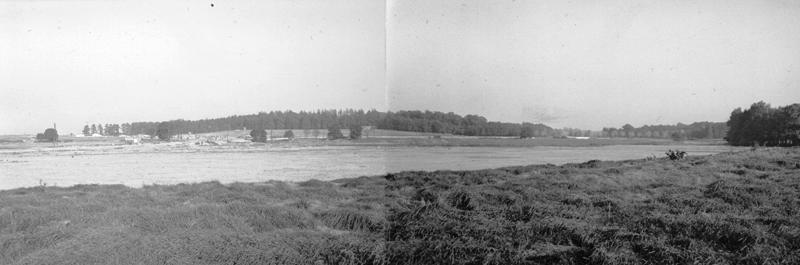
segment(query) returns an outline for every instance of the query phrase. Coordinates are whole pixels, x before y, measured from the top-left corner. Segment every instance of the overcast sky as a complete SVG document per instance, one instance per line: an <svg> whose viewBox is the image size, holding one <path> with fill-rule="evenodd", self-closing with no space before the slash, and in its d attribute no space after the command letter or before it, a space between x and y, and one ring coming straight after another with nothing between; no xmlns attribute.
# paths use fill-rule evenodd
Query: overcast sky
<svg viewBox="0 0 800 265"><path fill-rule="evenodd" d="M432 108L463 113L476 112L495 120L519 121L524 120L540 121L556 127L570 126L597 130L605 126L620 127L626 123L635 125L703 121L727 121L732 108L763 100L774 106L800 102L800 1L638 1L488 1L484 0L460 1L400 0L389 3L388 52L389 105L393 109L419 109Z"/></svg>
<svg viewBox="0 0 800 265"><path fill-rule="evenodd" d="M321 108L427 109L484 115L491 120L543 122L555 127L575 127L598 130L607 126L688 123L696 121L726 121L731 109L762 100L777 106L800 102L800 1L548 1L352 0L154 1L0 1L0 134L37 133L57 122L61 133L78 132L84 124L209 118L271 110L311 110Z"/></svg>
<svg viewBox="0 0 800 265"><path fill-rule="evenodd" d="M305 1L271 0L236 1L126 0L94 1L13 1L0 1L0 134L40 132L57 121L60 133L79 132L86 123L111 123L210 118L272 110L332 108L370 108L385 109L385 3L373 0L335 0Z"/></svg>

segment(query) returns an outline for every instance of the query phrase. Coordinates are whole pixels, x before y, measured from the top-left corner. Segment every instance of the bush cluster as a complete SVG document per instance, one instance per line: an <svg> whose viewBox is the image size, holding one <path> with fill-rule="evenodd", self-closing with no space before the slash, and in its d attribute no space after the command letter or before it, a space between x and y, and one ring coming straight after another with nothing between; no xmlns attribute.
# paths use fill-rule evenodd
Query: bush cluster
<svg viewBox="0 0 800 265"><path fill-rule="evenodd" d="M774 108L762 101L752 104L750 108L743 111L739 107L732 112L728 122L729 130L725 138L731 145L746 146L756 145L775 146L796 146L800 145L800 104L794 104L777 108Z"/></svg>

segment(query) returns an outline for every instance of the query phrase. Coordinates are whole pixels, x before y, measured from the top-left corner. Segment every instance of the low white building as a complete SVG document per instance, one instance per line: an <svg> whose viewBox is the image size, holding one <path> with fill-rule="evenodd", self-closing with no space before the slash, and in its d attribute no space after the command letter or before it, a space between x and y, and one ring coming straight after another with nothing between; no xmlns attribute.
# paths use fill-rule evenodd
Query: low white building
<svg viewBox="0 0 800 265"><path fill-rule="evenodd" d="M130 136L126 136L124 139L125 143L130 145L137 144L141 144L141 139L139 138L134 137Z"/></svg>

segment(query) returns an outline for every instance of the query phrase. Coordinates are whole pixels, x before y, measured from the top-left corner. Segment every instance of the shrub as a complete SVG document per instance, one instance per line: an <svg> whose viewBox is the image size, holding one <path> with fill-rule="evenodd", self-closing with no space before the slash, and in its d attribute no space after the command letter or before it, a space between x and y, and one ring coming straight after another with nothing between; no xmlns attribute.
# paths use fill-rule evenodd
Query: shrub
<svg viewBox="0 0 800 265"><path fill-rule="evenodd" d="M344 137L341 131L341 127L337 124L334 124L328 127L328 133L327 138L330 140L343 139Z"/></svg>
<svg viewBox="0 0 800 265"><path fill-rule="evenodd" d="M251 140L253 142L266 142L267 140L267 134L266 130L262 129L255 129L250 132Z"/></svg>
<svg viewBox="0 0 800 265"><path fill-rule="evenodd" d="M685 158L687 154L685 151L675 150L674 151L670 149L666 152L665 153L670 160L681 160Z"/></svg>
<svg viewBox="0 0 800 265"><path fill-rule="evenodd" d="M295 136L292 130L288 130L284 132L283 137L285 138L294 139L295 137Z"/></svg>
<svg viewBox="0 0 800 265"><path fill-rule="evenodd" d="M362 126L358 125L354 125L349 127L350 131L349 136L350 139L360 139L362 136Z"/></svg>

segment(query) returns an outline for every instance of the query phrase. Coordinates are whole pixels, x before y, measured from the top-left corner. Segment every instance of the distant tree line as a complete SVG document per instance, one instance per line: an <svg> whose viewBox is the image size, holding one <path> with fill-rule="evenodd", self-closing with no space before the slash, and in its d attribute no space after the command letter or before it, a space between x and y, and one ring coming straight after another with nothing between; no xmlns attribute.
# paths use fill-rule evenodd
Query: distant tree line
<svg viewBox="0 0 800 265"><path fill-rule="evenodd" d="M583 129L564 127L566 128L559 129L555 129L554 132L554 136L564 136L581 137L598 136L590 130L583 130Z"/></svg>
<svg viewBox="0 0 800 265"><path fill-rule="evenodd" d="M380 129L450 134L474 136L494 136L537 137L552 136L556 135L556 130L544 124L492 122L481 116L475 115L460 116L451 112L447 113L430 111L414 111L380 112L376 110L365 111L361 110L347 109L345 110L324 110L295 112L291 111L274 111L248 115L238 115L222 118L194 120L175 120L163 122L139 122L127 123L116 126L122 134L129 135L144 134L156 136L181 134L192 133L205 133L238 129L261 130L299 129L304 130L327 128L334 126L351 129L363 126L375 126ZM102 134L99 126L85 126L84 131L88 130L91 135L95 132ZM350 137L359 138L361 131L359 130ZM338 134L328 138L339 138Z"/></svg>
<svg viewBox="0 0 800 265"><path fill-rule="evenodd" d="M796 146L800 145L800 104L794 104L776 108L772 108L768 103L761 101L751 105L749 109L742 110L740 107L733 110L727 123L730 128L725 138L731 145L742 146L758 145L773 146Z"/></svg>
<svg viewBox="0 0 800 265"><path fill-rule="evenodd" d="M193 120L185 120L181 119L163 122L143 122L126 123L121 125L122 133L128 135L143 134L156 135L161 123L161 129L166 130L170 134L205 133L241 129L262 129L267 130L290 129L297 129L306 130L326 128L334 124L346 127L354 125L368 125L377 124L385 114L374 110L365 111L361 110L347 109L345 110L324 110L295 112L291 111L282 111L260 112L258 114L229 116L224 118Z"/></svg>
<svg viewBox="0 0 800 265"><path fill-rule="evenodd" d="M85 125L81 133L86 136L91 136L96 134L100 135L109 136L118 136L122 134L121 125L117 124L107 124L104 126L101 124L91 124L91 126Z"/></svg>
<svg viewBox="0 0 800 265"><path fill-rule="evenodd" d="M728 125L723 122L696 122L688 125L681 123L674 125L647 125L637 128L629 124L625 124L620 128L607 127L602 129L602 136L606 137L649 138L670 138L675 140L692 139L722 139L728 130Z"/></svg>
<svg viewBox="0 0 800 265"><path fill-rule="evenodd" d="M713 138L717 139L724 138L733 145L745 145L760 144L772 146L783 145L800 145L800 103L773 109L764 102L754 103L748 110L735 109L727 123L719 122L696 122L691 124L661 125L647 125L637 128L627 123L619 128L608 127L596 132L572 128L554 129L544 124L495 122L478 115L461 116L451 112L447 113L435 111L412 111L380 112L374 109L369 111L349 109L342 110L292 111L274 111L248 115L236 115L222 118L193 120L176 120L161 122L138 122L119 124L95 124L84 126L83 134L88 136L96 134L115 136L122 134L128 135L145 134L168 140L170 135L192 133L205 133L247 128L251 130L300 129L305 130L329 128L329 139L345 138L340 132L340 128L349 128L351 132L350 138L361 138L361 126L375 126L380 129L474 136L505 136L526 138L535 137L566 136L595 136L596 133L604 137L671 138L676 140ZM252 136L260 141L264 136L259 131Z"/></svg>
<svg viewBox="0 0 800 265"><path fill-rule="evenodd" d="M472 136L500 136L531 137L552 136L554 131L552 128L542 124L521 123L492 122L481 116L473 115L460 116L451 112L447 113L427 111L400 111L386 113L384 117L376 126L380 129L384 129L436 133L441 133ZM523 128L526 128L524 135Z"/></svg>

